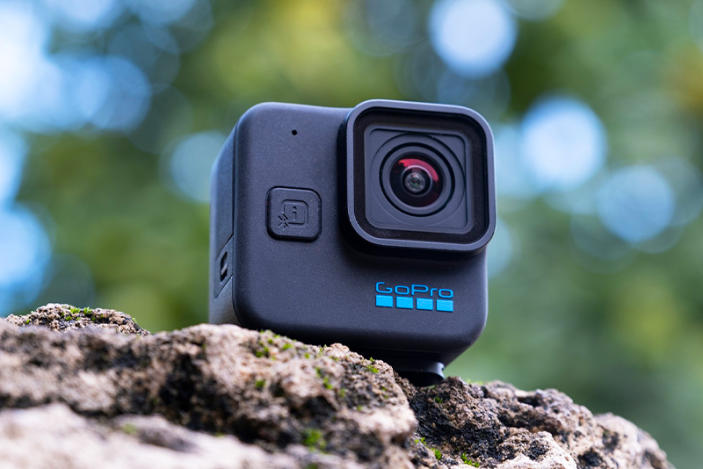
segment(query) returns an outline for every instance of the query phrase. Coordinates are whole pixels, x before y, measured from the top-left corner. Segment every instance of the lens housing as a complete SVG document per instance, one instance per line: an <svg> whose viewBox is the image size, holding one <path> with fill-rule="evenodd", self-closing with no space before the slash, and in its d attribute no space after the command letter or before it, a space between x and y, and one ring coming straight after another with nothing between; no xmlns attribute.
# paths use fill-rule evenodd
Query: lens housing
<svg viewBox="0 0 703 469"><path fill-rule="evenodd" d="M489 242L495 227L495 201L493 181L493 152L491 131L485 120L473 110L457 106L382 100L371 100L357 105L348 115L342 136L346 144L344 177L346 185L343 202L346 208L346 219L353 235L374 248L395 247L405 250L412 249L468 253L480 251Z"/></svg>

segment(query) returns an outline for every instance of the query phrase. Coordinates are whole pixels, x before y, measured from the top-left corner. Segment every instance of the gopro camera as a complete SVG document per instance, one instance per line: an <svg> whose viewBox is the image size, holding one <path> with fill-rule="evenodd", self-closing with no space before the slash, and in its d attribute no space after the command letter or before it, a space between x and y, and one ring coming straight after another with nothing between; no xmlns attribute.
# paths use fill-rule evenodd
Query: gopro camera
<svg viewBox="0 0 703 469"><path fill-rule="evenodd" d="M356 351L387 361L402 375L421 385L441 381L444 366L473 344L484 328L487 312L486 246L495 230L495 210L492 133L486 121L475 111L458 106L371 99L351 109L276 103L261 103L246 111L230 134L215 164L212 179L211 210L209 315L212 323L232 323L253 329L267 329L315 344L341 342Z"/></svg>

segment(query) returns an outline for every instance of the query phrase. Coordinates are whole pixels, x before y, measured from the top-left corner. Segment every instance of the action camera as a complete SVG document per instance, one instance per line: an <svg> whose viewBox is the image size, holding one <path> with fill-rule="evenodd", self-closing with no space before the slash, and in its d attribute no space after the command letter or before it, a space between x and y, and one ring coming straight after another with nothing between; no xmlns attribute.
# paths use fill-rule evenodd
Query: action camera
<svg viewBox="0 0 703 469"><path fill-rule="evenodd" d="M486 246L495 228L495 211L492 134L486 121L475 111L458 106L371 99L351 109L275 103L258 104L245 112L229 136L215 164L212 178L209 306L211 323L234 323L252 329L266 329L316 344L341 342L356 351L389 362L401 374L422 385L442 379L443 368L476 340L485 326L487 310Z"/></svg>

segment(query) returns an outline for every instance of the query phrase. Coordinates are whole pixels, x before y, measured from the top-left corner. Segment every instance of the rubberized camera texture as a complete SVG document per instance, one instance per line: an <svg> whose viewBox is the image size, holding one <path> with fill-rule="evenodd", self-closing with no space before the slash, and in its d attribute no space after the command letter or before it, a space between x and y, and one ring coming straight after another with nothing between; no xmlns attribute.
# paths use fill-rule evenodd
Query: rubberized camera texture
<svg viewBox="0 0 703 469"><path fill-rule="evenodd" d="M375 237L466 244L481 238L489 228L489 207L488 203L486 137L480 125L466 115L412 111L406 109L370 108L357 117L353 127L354 150L354 212L363 230ZM419 158L432 164L436 168L443 189L437 200L427 206L415 207L404 203L391 188L390 168L402 158Z"/></svg>

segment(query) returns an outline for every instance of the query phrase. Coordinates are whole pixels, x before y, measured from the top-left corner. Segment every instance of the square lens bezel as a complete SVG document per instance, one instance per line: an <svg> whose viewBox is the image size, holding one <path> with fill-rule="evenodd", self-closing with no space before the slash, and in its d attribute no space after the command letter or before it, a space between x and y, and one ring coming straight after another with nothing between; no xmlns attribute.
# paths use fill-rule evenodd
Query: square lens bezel
<svg viewBox="0 0 703 469"><path fill-rule="evenodd" d="M495 208L493 174L493 143L491 131L486 121L477 113L467 108L458 106L382 100L372 100L361 103L350 112L345 125L346 151L346 206L350 224L360 237L373 245L448 251L474 252L483 248L491 238L495 227ZM466 230L448 230L444 232L401 229L379 228L367 219L366 204L367 159L365 153L364 135L367 128L379 122L414 131L427 133L448 131L462 135L469 146L466 171L466 184L470 199L472 221L466 224Z"/></svg>

